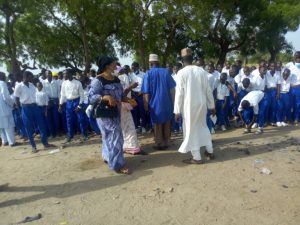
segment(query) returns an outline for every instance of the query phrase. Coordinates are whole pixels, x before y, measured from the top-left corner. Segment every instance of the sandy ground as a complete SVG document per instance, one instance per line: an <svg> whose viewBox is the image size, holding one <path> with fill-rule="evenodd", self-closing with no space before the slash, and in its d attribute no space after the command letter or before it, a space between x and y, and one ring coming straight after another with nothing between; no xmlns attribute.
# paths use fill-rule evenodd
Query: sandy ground
<svg viewBox="0 0 300 225"><path fill-rule="evenodd" d="M216 159L201 165L185 165L181 161L191 156L182 154L176 152L181 140L181 136L173 136L170 151L156 152L151 149L152 135L139 136L143 149L150 154L146 156L126 156L128 164L133 169L133 174L129 176L116 174L108 169L101 159L99 136L90 139L88 145L81 145L76 142L55 154L51 154L47 151L41 151L36 154L31 154L29 145L24 145L15 148L5 147L0 147L0 225L16 224L27 216L33 216L38 213L42 213L42 219L27 224L34 225L80 225L130 225L150 224L157 225L181 224L202 225L300 225L300 129L293 127L285 128L268 128L264 135L258 136L253 134L241 135L242 129L220 133L213 135ZM268 175L260 172L264 167L269 169L273 172ZM59 146L63 139L49 140Z"/></svg>

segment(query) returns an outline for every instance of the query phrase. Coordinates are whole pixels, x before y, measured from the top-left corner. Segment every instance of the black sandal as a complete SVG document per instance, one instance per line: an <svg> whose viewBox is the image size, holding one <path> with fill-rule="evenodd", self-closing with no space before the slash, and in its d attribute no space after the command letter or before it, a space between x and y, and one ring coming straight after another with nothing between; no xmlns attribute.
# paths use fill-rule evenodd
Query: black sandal
<svg viewBox="0 0 300 225"><path fill-rule="evenodd" d="M215 157L213 153L210 153L206 151L204 153L208 161L209 160L213 160Z"/></svg>
<svg viewBox="0 0 300 225"><path fill-rule="evenodd" d="M197 165L205 163L201 160L195 160L191 158L190 159L186 159L181 162L188 164L193 164Z"/></svg>

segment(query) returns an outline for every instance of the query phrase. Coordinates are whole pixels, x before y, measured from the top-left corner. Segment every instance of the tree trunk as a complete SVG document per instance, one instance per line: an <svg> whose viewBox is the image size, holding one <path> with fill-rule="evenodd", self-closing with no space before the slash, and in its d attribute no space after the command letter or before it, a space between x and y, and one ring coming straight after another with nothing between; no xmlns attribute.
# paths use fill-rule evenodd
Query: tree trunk
<svg viewBox="0 0 300 225"><path fill-rule="evenodd" d="M276 55L277 55L276 51L270 50L269 51L270 55L270 59L269 62L274 62L276 59Z"/></svg>
<svg viewBox="0 0 300 225"><path fill-rule="evenodd" d="M176 28L174 24L171 29L169 34L167 38L167 45L165 51L162 55L163 59L162 61L163 65L161 66L165 66L167 62L168 58L170 55L171 50L173 46L173 41L175 34Z"/></svg>
<svg viewBox="0 0 300 225"><path fill-rule="evenodd" d="M89 71L91 67L91 58L90 49L88 44L88 40L86 28L85 23L79 15L78 14L77 18L80 28L81 32L81 36L83 45L84 53L84 72L87 74Z"/></svg>
<svg viewBox="0 0 300 225"><path fill-rule="evenodd" d="M139 49L138 49L140 61L140 66L145 72L147 68L146 62L145 49L143 37L143 31L141 26L138 31L138 45Z"/></svg>
<svg viewBox="0 0 300 225"><path fill-rule="evenodd" d="M226 60L227 53L228 53L225 49L221 49L219 55L217 64L219 64L224 65L224 64Z"/></svg>
<svg viewBox="0 0 300 225"><path fill-rule="evenodd" d="M16 40L15 42L14 31L14 25L17 19L15 15L10 15L8 10L7 12L6 10L5 25L5 40L9 57L8 67L11 73L12 72L14 74L20 74L21 70L19 62L17 59Z"/></svg>

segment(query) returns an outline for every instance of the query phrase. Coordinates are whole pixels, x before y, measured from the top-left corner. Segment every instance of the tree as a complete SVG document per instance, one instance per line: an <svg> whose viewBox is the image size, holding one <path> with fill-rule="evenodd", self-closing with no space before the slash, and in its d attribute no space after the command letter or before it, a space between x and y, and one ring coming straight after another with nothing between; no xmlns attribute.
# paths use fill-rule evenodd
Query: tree
<svg viewBox="0 0 300 225"><path fill-rule="evenodd" d="M276 57L281 51L285 51L289 54L292 50L292 46L287 42L285 38L285 34L289 31L294 31L298 29L300 21L300 1L289 0L285 1L276 0L268 4L267 8L262 15L262 21L259 32L257 33L256 40L256 47L258 51L267 52L270 54L270 61L275 61Z"/></svg>
<svg viewBox="0 0 300 225"><path fill-rule="evenodd" d="M0 36L1 39L0 44L1 49L0 52L0 60L5 61L13 73L20 73L20 64L18 60L18 40L16 36L15 29L16 22L25 11L27 1L18 1L0 0L0 21L4 20L4 24L0 22L1 35Z"/></svg>

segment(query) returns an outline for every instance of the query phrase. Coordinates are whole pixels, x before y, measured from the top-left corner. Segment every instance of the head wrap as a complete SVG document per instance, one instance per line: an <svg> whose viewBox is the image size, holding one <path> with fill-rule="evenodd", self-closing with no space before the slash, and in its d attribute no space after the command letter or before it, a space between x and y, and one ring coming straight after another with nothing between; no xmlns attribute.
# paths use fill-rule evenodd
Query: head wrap
<svg viewBox="0 0 300 225"><path fill-rule="evenodd" d="M115 60L114 58L106 56L100 56L102 57L98 57L97 62L98 69L97 73L99 74L103 73L106 67L107 66L114 62Z"/></svg>

